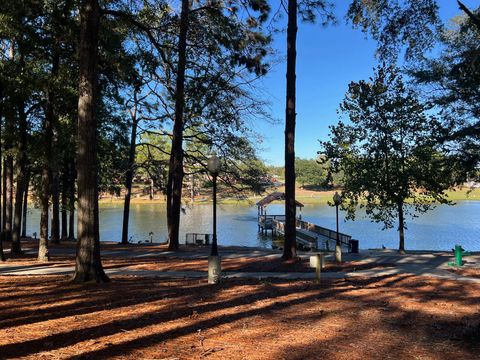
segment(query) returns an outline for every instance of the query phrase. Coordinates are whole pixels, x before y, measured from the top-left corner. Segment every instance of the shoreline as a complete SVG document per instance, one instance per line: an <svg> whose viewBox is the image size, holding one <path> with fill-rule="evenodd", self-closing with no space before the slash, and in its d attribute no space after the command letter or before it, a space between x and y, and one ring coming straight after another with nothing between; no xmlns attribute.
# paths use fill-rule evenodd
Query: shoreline
<svg viewBox="0 0 480 360"><path fill-rule="evenodd" d="M296 199L306 205L326 205L331 201L334 191L312 191L297 189L298 194ZM464 188L463 189L451 190L446 192L450 201L480 201L480 187L472 190ZM221 205L247 205L254 206L264 195L260 196L250 196L244 199L228 198L219 198L217 202ZM166 204L166 202L163 197L151 200L147 197L131 198L131 205L146 204ZM124 197L114 198L109 198L105 197L98 200L100 205L116 204L115 205L124 203ZM192 202L190 198L184 198L185 204L189 205L190 204L200 205L205 204L210 204L213 202L209 197L205 197Z"/></svg>

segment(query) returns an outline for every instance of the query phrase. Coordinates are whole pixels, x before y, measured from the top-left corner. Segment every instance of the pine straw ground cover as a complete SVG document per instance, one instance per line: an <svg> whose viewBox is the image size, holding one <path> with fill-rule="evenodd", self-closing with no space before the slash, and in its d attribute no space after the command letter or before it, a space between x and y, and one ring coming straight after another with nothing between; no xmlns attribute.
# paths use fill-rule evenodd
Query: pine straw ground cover
<svg viewBox="0 0 480 360"><path fill-rule="evenodd" d="M465 267L463 268L453 268L447 269L450 271L462 276L477 278L480 278L480 268L478 267Z"/></svg>
<svg viewBox="0 0 480 360"><path fill-rule="evenodd" d="M477 359L480 349L480 285L405 275L398 275L366 279L358 278L324 281L320 285L305 281L289 281L227 280L217 285L207 285L204 280L165 280L143 277L113 277L109 284L73 285L67 276L24 277L0 276L0 358L57 359L96 359L111 358L134 359L358 359Z"/></svg>

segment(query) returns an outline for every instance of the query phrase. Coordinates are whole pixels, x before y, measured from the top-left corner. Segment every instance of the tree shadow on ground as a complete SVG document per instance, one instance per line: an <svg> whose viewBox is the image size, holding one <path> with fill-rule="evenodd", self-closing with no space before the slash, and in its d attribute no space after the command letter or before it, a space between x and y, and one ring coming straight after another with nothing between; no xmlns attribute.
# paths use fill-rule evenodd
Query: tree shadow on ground
<svg viewBox="0 0 480 360"><path fill-rule="evenodd" d="M224 341L242 343L250 359L261 355L253 351L252 345L262 341L269 358L285 358L292 359L315 358L322 354L334 359L339 351L362 354L369 358L379 357L381 348L410 357L411 352L399 351L408 343L423 351L437 351L447 345L463 357L472 358L479 346L469 340L477 335L476 324L480 324L478 299L480 287L472 284L465 290L465 284L403 275L323 281L320 285L305 281L263 280L227 280L221 284L210 286L199 280L168 281L152 278L118 277L111 284L81 286L68 283L65 277L22 278L2 279L4 289L14 291L19 284L25 295L25 304L16 299L0 300L3 308L0 323L0 339L4 339L8 331L15 329L17 336L9 338L9 342L0 342L1 358L29 357L47 351L54 355L63 348L62 357L103 358L136 354L140 351L159 351L159 347L169 351L165 354L187 359L190 347L180 342L191 342L198 337L199 329L213 338L220 337ZM240 328L251 322L251 330ZM237 355L228 353L223 358L233 358ZM51 323L51 327L46 333L43 329ZM168 344L180 344L172 347Z"/></svg>
<svg viewBox="0 0 480 360"><path fill-rule="evenodd" d="M306 336L306 341L300 344L284 344L275 351L271 358L292 360L325 358L330 359L342 358L365 359L385 359L389 358L406 359L426 358L435 359L467 358L473 359L478 357L480 333L480 316L477 291L477 295L470 294L457 299L458 289L449 289L450 294L446 294L439 286L435 297L417 287L415 296L412 292L396 292L394 297L388 292L350 297L340 295L339 300L354 301L355 306L346 309L342 316L334 321L338 326L333 327L314 316L292 316L291 320L300 323L316 323L318 327L318 336ZM458 308L454 310L451 302L455 302ZM476 306L471 312L466 309ZM434 309L435 305L441 309ZM416 297L420 292L420 298Z"/></svg>

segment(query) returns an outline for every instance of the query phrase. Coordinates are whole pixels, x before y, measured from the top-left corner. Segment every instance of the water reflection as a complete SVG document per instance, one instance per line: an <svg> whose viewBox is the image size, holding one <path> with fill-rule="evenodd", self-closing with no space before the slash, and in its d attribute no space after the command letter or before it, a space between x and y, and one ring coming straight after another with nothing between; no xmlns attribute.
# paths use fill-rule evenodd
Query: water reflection
<svg viewBox="0 0 480 360"><path fill-rule="evenodd" d="M440 206L428 213L407 223L406 240L407 249L449 250L457 243L461 243L465 249L476 251L480 251L480 223L477 218L480 211L480 201L463 201L454 206ZM255 246L272 248L271 236L264 236L257 231L257 210L255 206L235 205L218 205L218 239L220 245ZM130 236L134 242L148 240L150 231L154 233L154 241L161 242L167 239L166 209L164 204L150 204L132 204L130 219ZM383 245L389 248L396 248L398 244L398 234L396 229L381 231L381 225L362 218L361 214L355 222L340 222L340 231L351 235L360 241L360 248L379 248ZM188 207L185 214L181 213L181 225L180 238L184 241L186 233L211 233L212 206L207 204ZM102 240L119 241L121 237L123 206L119 204L102 204L100 212L100 235ZM335 210L327 205L306 205L303 211L303 219L334 230L335 224ZM27 224L28 233L38 232L39 211L31 208ZM283 205L274 204L268 207L268 214L283 214Z"/></svg>

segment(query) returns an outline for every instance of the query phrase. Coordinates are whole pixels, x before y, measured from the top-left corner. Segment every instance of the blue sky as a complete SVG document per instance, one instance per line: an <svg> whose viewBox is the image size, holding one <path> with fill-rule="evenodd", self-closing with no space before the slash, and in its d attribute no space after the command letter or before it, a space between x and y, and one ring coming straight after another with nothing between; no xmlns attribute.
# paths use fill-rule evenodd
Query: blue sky
<svg viewBox="0 0 480 360"><path fill-rule="evenodd" d="M296 156L304 158L314 158L319 148L318 140L326 140L328 136L328 126L337 123L340 117L337 111L350 82L368 78L377 63L374 57L376 43L359 30L354 30L343 18L348 1L344 0L336 9L339 19L338 24L324 28L319 25L299 23L297 38L297 116L296 139ZM283 165L284 151L285 68L287 64L283 61L273 67L260 86L265 91L270 102L273 117L279 120L279 124L273 125L260 122L254 125L254 129L263 135L264 142L258 146L262 149L259 154L268 164ZM456 0L438 0L441 16L445 21L460 13ZM286 51L286 33L275 34L273 46L280 56L285 57ZM472 9L478 7L478 2L473 0L464 0L464 4Z"/></svg>

